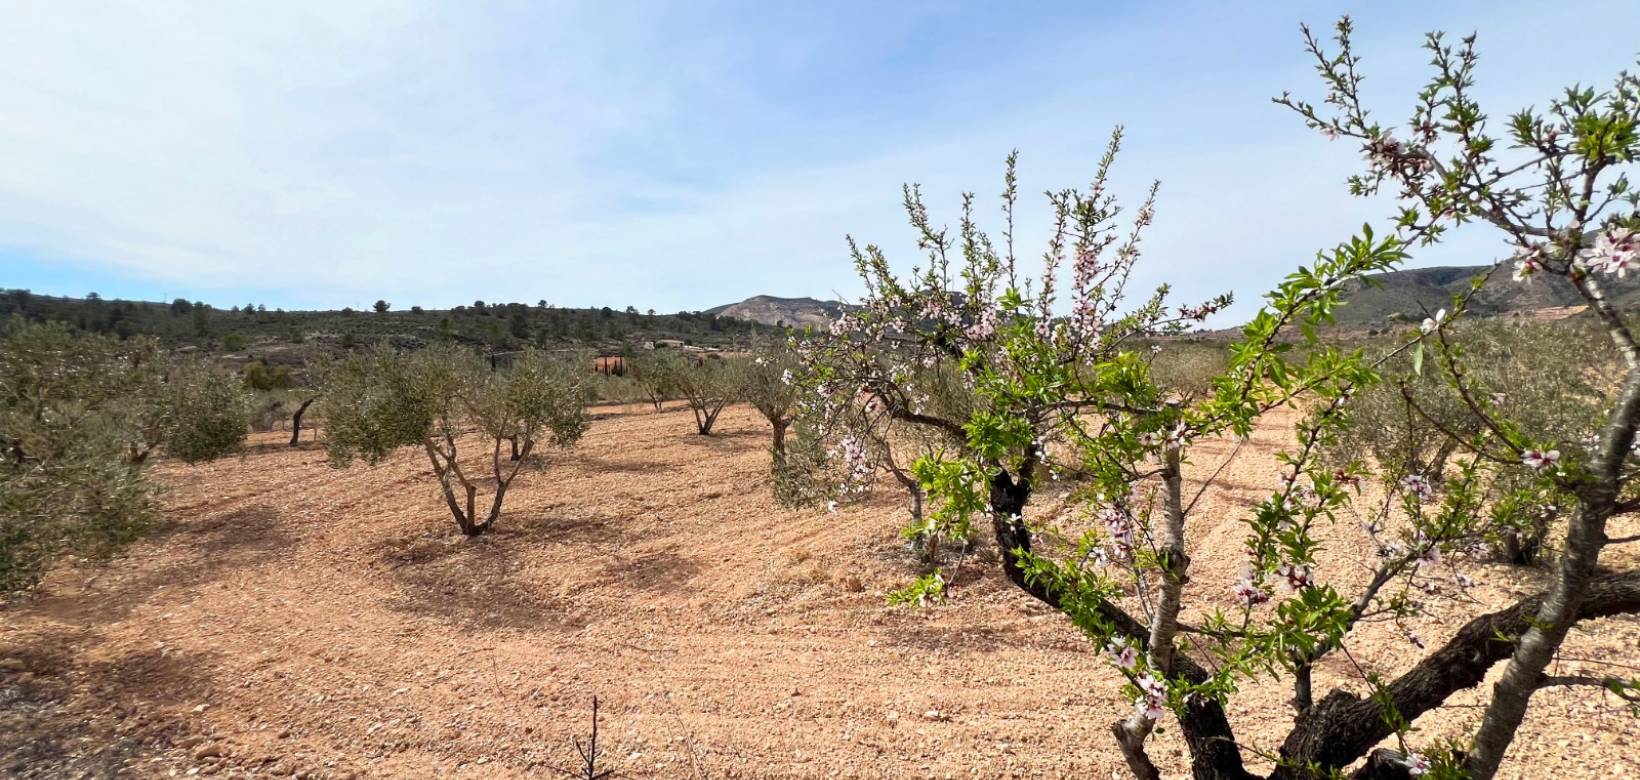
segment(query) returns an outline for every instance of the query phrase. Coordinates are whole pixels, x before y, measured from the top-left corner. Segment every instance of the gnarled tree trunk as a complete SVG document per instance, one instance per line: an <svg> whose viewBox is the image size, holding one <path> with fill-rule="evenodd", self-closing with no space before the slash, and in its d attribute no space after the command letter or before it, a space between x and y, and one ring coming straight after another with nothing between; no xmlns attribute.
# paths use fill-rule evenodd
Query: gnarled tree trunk
<svg viewBox="0 0 1640 780"><path fill-rule="evenodd" d="M992 480L990 493L993 527L1005 573L1014 584L1031 596L1056 609L1062 609L1059 596L1039 581L1030 581L1019 561L1020 553L1030 553L1032 546L1031 534L1022 517L1031 493L1031 477L1036 461L1028 460L1017 479L1005 469L998 469ZM1221 705L1210 697L1196 696L1188 703L1180 725L1192 757L1192 774L1195 780L1254 780L1245 769L1233 731ZM1121 633L1134 638L1149 636L1147 628L1115 605L1105 602L1099 606L1102 616L1113 623ZM1173 659L1173 672L1194 684L1209 680L1210 674L1192 659L1181 655Z"/></svg>
<svg viewBox="0 0 1640 780"><path fill-rule="evenodd" d="M727 400L709 399L690 399L690 405L695 419L698 435L709 436L718 417L727 404Z"/></svg>
<svg viewBox="0 0 1640 780"><path fill-rule="evenodd" d="M787 452L786 447L786 436L791 420L784 416L778 415L770 418L772 429L772 449L774 464L777 468L785 464Z"/></svg>
<svg viewBox="0 0 1640 780"><path fill-rule="evenodd" d="M302 420L305 413L312 403L317 400L318 396L314 396L303 400L294 412L292 416L292 431L291 438L289 442L289 447L295 447L299 445Z"/></svg>

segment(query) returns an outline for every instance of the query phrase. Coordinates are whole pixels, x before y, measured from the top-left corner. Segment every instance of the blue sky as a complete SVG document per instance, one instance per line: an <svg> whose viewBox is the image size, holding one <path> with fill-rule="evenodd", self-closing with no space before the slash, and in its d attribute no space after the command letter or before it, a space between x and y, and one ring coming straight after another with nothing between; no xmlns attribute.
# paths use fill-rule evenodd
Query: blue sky
<svg viewBox="0 0 1640 780"><path fill-rule="evenodd" d="M921 182L937 219L954 221L960 192L974 189L991 215L1007 151L1021 149L1021 253L1035 255L1046 236L1042 190L1085 183L1113 124L1126 124L1129 144L1115 172L1120 191L1136 195L1155 178L1163 187L1139 282L1171 282L1181 302L1233 290L1239 319L1282 273L1389 211L1389 203L1351 199L1342 182L1359 160L1354 148L1318 137L1268 99L1286 89L1315 98L1321 92L1299 44L1298 22L1326 30L1341 11L1355 15L1369 99L1391 123L1405 115L1428 62L1419 45L1425 29L1481 33L1480 91L1494 115L1545 102L1568 82L1601 84L1635 62L1640 5L1628 2L1369 3L844 3L154 3L0 2L7 79L0 80L0 285L56 294L264 303L271 308L358 307L384 297L399 307L545 299L560 305L696 310L758 294L850 297L858 293L843 235L881 244L905 268L918 259L898 206L901 182ZM1489 262L1505 249L1479 229L1417 256L1416 265Z"/></svg>

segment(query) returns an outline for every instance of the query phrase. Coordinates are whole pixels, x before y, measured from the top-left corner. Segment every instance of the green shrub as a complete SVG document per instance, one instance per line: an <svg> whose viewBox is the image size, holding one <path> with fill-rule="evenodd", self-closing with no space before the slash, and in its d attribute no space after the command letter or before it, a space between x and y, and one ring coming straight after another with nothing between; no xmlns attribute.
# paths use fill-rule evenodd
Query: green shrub
<svg viewBox="0 0 1640 780"><path fill-rule="evenodd" d="M258 391L281 390L288 389L293 385L289 367L279 366L271 368L261 361L257 360L247 363L243 369L243 379L245 386L252 390Z"/></svg>
<svg viewBox="0 0 1640 780"><path fill-rule="evenodd" d="M237 379L199 360L172 357L147 340L121 341L102 336L77 334L60 324L32 324L15 319L0 329L0 444L5 449L0 466L0 593L29 586L61 555L100 558L116 552L157 521L152 487L141 468L156 447L191 463L236 450L246 434L245 396Z"/></svg>

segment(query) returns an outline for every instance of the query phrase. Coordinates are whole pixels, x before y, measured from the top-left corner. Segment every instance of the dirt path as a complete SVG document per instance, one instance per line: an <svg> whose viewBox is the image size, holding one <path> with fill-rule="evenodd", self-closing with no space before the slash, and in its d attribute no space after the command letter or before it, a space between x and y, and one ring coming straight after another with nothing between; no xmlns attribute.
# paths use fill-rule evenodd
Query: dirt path
<svg viewBox="0 0 1640 780"><path fill-rule="evenodd" d="M578 451L548 454L548 466L519 476L497 534L471 542L455 536L424 462L406 453L379 466L330 470L321 449L280 447L281 434L258 435L245 457L197 467L162 464L172 525L108 568L58 570L38 594L0 613L0 771L26 776L127 776L485 777L550 776L575 758L569 739L586 733L592 696L604 703L600 744L623 777L662 778L1122 777L1107 725L1127 711L1110 674L1068 623L1017 593L978 554L947 606L920 612L883 606L882 593L904 583L915 567L894 534L902 509L892 488L836 513L783 511L768 498L766 424L745 408L725 412L719 437L695 437L686 410L651 414L634 408L598 419ZM1640 723L1588 693L1540 693L1513 755L1537 756L1505 767L1508 777L1608 778L1640 776ZM1239 570L1239 512L1275 483L1273 454L1289 434L1273 424L1245 447L1201 506L1194 590L1218 599ZM1289 723L1285 687L1261 682L1236 699L1231 715L1241 737L1270 750ZM1640 623L1625 619L1588 625L1565 655L1640 660ZM1389 626L1369 626L1360 640L1373 670L1391 674L1413 663L1419 652ZM1471 693L1419 721L1425 739L1457 733L1480 717ZM1476 593L1494 604L1535 586L1523 573L1496 566ZM1432 644L1490 603L1444 607L1415 627ZM1170 729L1155 742L1154 755L1169 773L1184 769L1182 746ZM1354 576L1344 558L1360 535L1341 527L1330 550L1340 581ZM1231 448L1225 443L1200 448L1196 469L1209 472ZM1317 675L1322 691L1353 673L1330 664Z"/></svg>

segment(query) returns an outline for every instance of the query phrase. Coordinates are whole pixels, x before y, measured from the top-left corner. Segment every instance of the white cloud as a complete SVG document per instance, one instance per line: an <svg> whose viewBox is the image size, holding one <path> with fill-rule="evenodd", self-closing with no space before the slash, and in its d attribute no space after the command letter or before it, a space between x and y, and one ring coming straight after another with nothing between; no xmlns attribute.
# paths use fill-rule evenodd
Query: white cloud
<svg viewBox="0 0 1640 780"><path fill-rule="evenodd" d="M360 305L382 295L402 305L546 298L563 304L695 309L757 293L824 295L857 291L841 242L845 231L884 245L909 265L911 244L897 207L901 181L924 182L937 217L954 220L959 189L978 190L982 215L994 214L1003 156L1015 145L1023 150L1021 256L1037 257L1046 217L1037 192L1085 182L1112 123L1128 122L1131 146L1117 173L1122 191L1136 194L1154 176L1165 182L1142 285L1171 278L1186 301L1234 287L1245 299L1385 207L1351 202L1341 184L1356 155L1312 136L1265 101L1283 87L1313 88L1290 18L1312 15L1301 6L1254 15L1199 9L1194 21L1131 15L1043 29L1001 13L1008 30L966 29L976 50L947 51L917 35L929 23L961 24L963 15L945 6L842 18L762 7L531 5L352 3L300 6L34 3L8 12L0 36L10 71L0 91L0 244L175 282L208 298L210 289L258 290L288 305ZM1562 80L1607 78L1635 48L1608 28L1540 24L1541 11L1486 19L1482 80L1512 108L1521 96L1547 96ZM1389 11L1361 20L1374 97L1408 96L1423 65L1416 30ZM1579 49L1580 70L1557 72L1503 56L1577 34L1611 38ZM1472 243L1434 259L1482 262L1490 244Z"/></svg>

